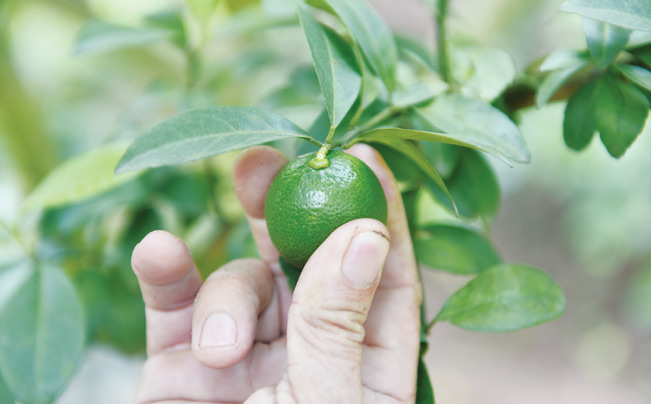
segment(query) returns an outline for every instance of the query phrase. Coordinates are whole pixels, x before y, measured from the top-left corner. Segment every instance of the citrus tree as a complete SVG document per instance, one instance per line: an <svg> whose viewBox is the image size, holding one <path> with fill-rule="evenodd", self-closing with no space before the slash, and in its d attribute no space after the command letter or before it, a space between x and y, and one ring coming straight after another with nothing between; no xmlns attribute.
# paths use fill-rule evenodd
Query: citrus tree
<svg viewBox="0 0 651 404"><path fill-rule="evenodd" d="M217 1L187 0L182 8L147 16L139 26L122 26L91 18L80 30L74 48L79 57L128 48L166 47L176 64L143 90L156 106L148 112L160 122L145 131L125 130L125 136L64 161L39 182L24 202L21 219L3 227L3 253L0 268L0 402L48 403L53 401L73 375L84 348L93 341L110 344L126 352L144 351L144 308L129 262L132 248L149 231L162 227L186 239L204 277L230 259L256 255L250 232L235 204L229 178L232 153L253 145L270 144L292 157L319 151L324 159L363 141L378 149L399 181L416 254L424 270L436 270L471 277L467 284L451 295L437 313L421 312L421 358L418 371L417 403L434 403L434 391L422 358L428 347L428 333L441 321L472 331L504 332L530 327L555 319L563 313L566 303L561 287L542 269L503 261L488 235L500 205L500 192L492 162L509 165L528 163L532 155L517 123L517 111L534 105L541 109L551 100L567 99L561 134L568 148L582 151L597 134L610 155L619 159L640 134L648 117L651 87L651 4L644 0L567 0L560 9L583 16L586 48L554 52L518 73L505 51L480 45L451 43L448 38L448 0L427 1L437 28L436 49L432 51L427 43L393 32L379 13L365 0L307 0ZM257 98L243 96L257 87L272 88L261 77L278 76L274 89ZM280 260L290 282L295 283L301 269ZM288 47L273 46L279 31L292 38ZM424 210L435 210L439 221L422 220ZM373 201L345 200L346 205L377 202ZM276 201L271 209L282 211L283 205Z"/></svg>

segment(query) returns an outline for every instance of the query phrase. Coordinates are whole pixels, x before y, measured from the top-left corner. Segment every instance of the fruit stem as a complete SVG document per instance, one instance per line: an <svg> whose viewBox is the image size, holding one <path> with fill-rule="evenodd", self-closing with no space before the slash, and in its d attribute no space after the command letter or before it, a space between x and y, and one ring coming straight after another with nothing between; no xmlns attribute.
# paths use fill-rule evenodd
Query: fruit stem
<svg viewBox="0 0 651 404"><path fill-rule="evenodd" d="M325 144L330 144L334 135L336 128L336 126L331 125L330 129L325 141Z"/></svg>
<svg viewBox="0 0 651 404"><path fill-rule="evenodd" d="M330 149L330 144L326 142L319 150L316 155L309 163L310 167L316 170L326 168L329 166L329 160L325 157Z"/></svg>

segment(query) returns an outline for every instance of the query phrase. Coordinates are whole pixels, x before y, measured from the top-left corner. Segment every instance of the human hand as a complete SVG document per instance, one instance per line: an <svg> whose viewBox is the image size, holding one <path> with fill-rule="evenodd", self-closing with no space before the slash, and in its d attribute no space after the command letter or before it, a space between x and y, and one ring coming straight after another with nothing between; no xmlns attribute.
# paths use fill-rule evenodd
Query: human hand
<svg viewBox="0 0 651 404"><path fill-rule="evenodd" d="M233 261L213 273L202 283L187 247L181 240L166 232L156 231L146 236L133 252L132 265L139 281L146 308L148 358L144 366L136 399L136 403L242 403L253 404L338 403L409 403L414 402L419 342L421 292L405 213L395 179L377 152L365 145L357 145L349 150L373 169L383 186L388 202L388 227L372 219L360 219L345 224L333 232L306 264L293 295L277 262L278 254L269 238L264 219L264 199L271 180L287 161L277 150L269 147L255 147L242 152L234 166L233 181L237 196L244 209L262 260L245 259Z"/></svg>

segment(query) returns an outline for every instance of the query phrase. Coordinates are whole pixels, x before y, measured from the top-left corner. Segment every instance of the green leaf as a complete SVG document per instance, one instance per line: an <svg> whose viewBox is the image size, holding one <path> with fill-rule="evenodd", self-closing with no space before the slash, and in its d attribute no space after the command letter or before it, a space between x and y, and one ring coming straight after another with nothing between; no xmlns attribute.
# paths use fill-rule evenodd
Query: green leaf
<svg viewBox="0 0 651 404"><path fill-rule="evenodd" d="M416 239L414 246L417 259L431 268L442 270L461 275L476 275L501 262L499 255L489 241L477 232L468 228L452 225L437 224L424 228L431 235L424 238Z"/></svg>
<svg viewBox="0 0 651 404"><path fill-rule="evenodd" d="M561 5L560 9L567 12L579 14L586 17L596 19L608 23L634 30L651 31L651 3L647 0L568 0Z"/></svg>
<svg viewBox="0 0 651 404"><path fill-rule="evenodd" d="M120 161L116 169L116 173L146 168L185 163L263 143L286 138L301 138L311 140L306 132L282 116L267 111L251 107L221 106L189 111L179 114L159 124L133 142Z"/></svg>
<svg viewBox="0 0 651 404"><path fill-rule="evenodd" d="M586 17L612 24L629 29L644 31L651 31L651 3L647 0L569 0L561 5L561 10L570 13L576 13Z"/></svg>
<svg viewBox="0 0 651 404"><path fill-rule="evenodd" d="M430 106L417 109L426 120L447 134L437 134L441 139L432 138L428 139L423 138L417 139L436 141L470 147L490 153L504 160L511 165L511 161L528 162L531 156L524 138L515 124L504 114L486 102L456 94L451 94L438 97Z"/></svg>
<svg viewBox="0 0 651 404"><path fill-rule="evenodd" d="M419 357L417 373L417 386L416 393L415 404L435 404L434 391L426 365L422 354Z"/></svg>
<svg viewBox="0 0 651 404"><path fill-rule="evenodd" d="M548 71L570 67L576 65L582 61L586 61L589 56L589 52L585 50L584 51L570 50L560 50L554 52L547 56L539 68L542 71Z"/></svg>
<svg viewBox="0 0 651 404"><path fill-rule="evenodd" d="M460 160L454 173L447 182L451 195L457 206L459 214L463 217L468 218L474 218L479 216L488 224L492 221L497 214L500 202L500 190L494 173L490 166L485 160L482 155L473 150L464 149L460 151Z"/></svg>
<svg viewBox="0 0 651 404"><path fill-rule="evenodd" d="M84 330L82 309L72 284L60 269L42 265L33 267L29 278L5 305L0 314L0 368L8 386L15 395L18 401L31 404L51 403L72 376L83 347Z"/></svg>
<svg viewBox="0 0 651 404"><path fill-rule="evenodd" d="M568 79L587 65L587 61L580 61L575 64L552 72L545 77L537 91L536 98L536 104L538 108L542 108Z"/></svg>
<svg viewBox="0 0 651 404"><path fill-rule="evenodd" d="M564 114L563 127L563 135L566 145L571 149L579 151L585 148L590 142L597 129L595 113L597 100L595 95L597 82L592 82L584 85L571 96L566 105Z"/></svg>
<svg viewBox="0 0 651 404"><path fill-rule="evenodd" d="M146 45L163 40L172 38L179 33L172 30L159 27L147 27L139 28L120 26L96 20L91 20L83 25L76 39L74 50L75 54L80 54L118 49L122 48Z"/></svg>
<svg viewBox="0 0 651 404"><path fill-rule="evenodd" d="M605 68L612 63L626 44L631 33L629 30L589 18L583 18L583 26L586 37L587 44L593 59L600 68Z"/></svg>
<svg viewBox="0 0 651 404"><path fill-rule="evenodd" d="M647 66L651 67L651 45L649 46L645 46L637 49L631 50L631 53L644 62Z"/></svg>
<svg viewBox="0 0 651 404"><path fill-rule="evenodd" d="M611 155L617 158L621 157L641 132L649 113L649 101L641 91L632 84L624 82L611 75L606 75L600 82L597 95L596 122L602 141Z"/></svg>
<svg viewBox="0 0 651 404"><path fill-rule="evenodd" d="M513 58L506 52L500 49L481 46L467 46L459 48L452 48L452 62L455 67L453 74L456 81L462 84L462 93L467 96L474 97L490 102L500 95L506 86L510 84L515 78L516 70Z"/></svg>
<svg viewBox="0 0 651 404"><path fill-rule="evenodd" d="M114 143L90 150L66 161L49 173L26 198L23 209L27 210L40 209L77 202L113 188L134 178L136 174L131 174L123 176L114 176L114 168L127 148L127 143Z"/></svg>
<svg viewBox="0 0 651 404"><path fill-rule="evenodd" d="M393 128L378 129L367 132L359 136L358 139L371 143L379 143L390 147L401 153L419 167L421 171L429 177L433 181L449 200L454 210L456 211L455 203L443 180L432 164L418 147L413 143L398 136L393 136L397 133L400 134L405 129Z"/></svg>
<svg viewBox="0 0 651 404"><path fill-rule="evenodd" d="M617 65L617 68L629 79L636 84L650 91L651 91L651 71L639 66L631 65Z"/></svg>
<svg viewBox="0 0 651 404"><path fill-rule="evenodd" d="M299 19L307 39L319 82L321 87L332 127L337 127L357 99L360 89L362 79L353 56L350 46L334 32L324 27L312 17L305 6L299 6L298 11Z"/></svg>
<svg viewBox="0 0 651 404"><path fill-rule="evenodd" d="M359 46L374 72L379 76L391 93L396 88L396 81L397 48L391 31L379 14L366 0L308 0L308 3L335 13L339 17L350 33L353 39Z"/></svg>
<svg viewBox="0 0 651 404"><path fill-rule="evenodd" d="M14 397L1 376L0 374L0 403L3 403L12 404L15 402Z"/></svg>
<svg viewBox="0 0 651 404"><path fill-rule="evenodd" d="M537 325L554 319L561 315L565 309L566 303L562 290L549 275L538 269L522 265L508 264L500 264L482 273L449 297L436 317L436 321L447 321L462 328L473 331L496 332L512 331Z"/></svg>
<svg viewBox="0 0 651 404"><path fill-rule="evenodd" d="M291 291L293 292L296 286L302 270L294 266L282 257L279 257L279 263L281 268L287 279L288 285Z"/></svg>
<svg viewBox="0 0 651 404"><path fill-rule="evenodd" d="M404 89L396 91L393 98L393 105L399 108L403 108L424 103L434 98L436 92L428 85L421 82L417 82Z"/></svg>

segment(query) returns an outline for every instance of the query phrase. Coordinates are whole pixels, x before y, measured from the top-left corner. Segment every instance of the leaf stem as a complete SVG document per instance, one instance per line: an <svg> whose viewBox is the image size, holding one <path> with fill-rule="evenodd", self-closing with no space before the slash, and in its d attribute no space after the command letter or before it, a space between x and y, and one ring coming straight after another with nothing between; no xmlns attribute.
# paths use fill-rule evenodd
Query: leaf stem
<svg viewBox="0 0 651 404"><path fill-rule="evenodd" d="M360 126L353 129L339 142L333 144L333 148L340 145L345 149L350 147L357 142L354 141L356 136L369 130L374 128L388 118L402 111L404 108L391 105L386 107L373 117Z"/></svg>
<svg viewBox="0 0 651 404"><path fill-rule="evenodd" d="M446 27L446 23L448 11L449 0L438 0L438 8L436 12L437 32L438 56L438 60L440 73L444 81L449 84L450 91L455 92L456 90L456 85L453 78L450 60Z"/></svg>

